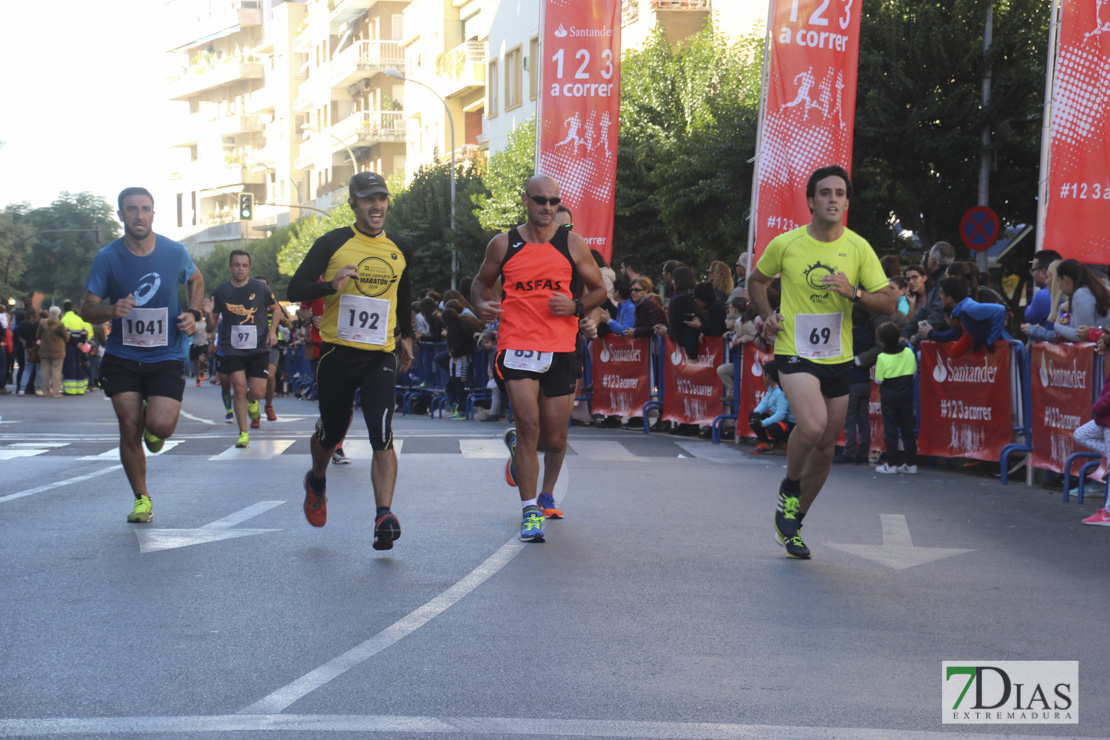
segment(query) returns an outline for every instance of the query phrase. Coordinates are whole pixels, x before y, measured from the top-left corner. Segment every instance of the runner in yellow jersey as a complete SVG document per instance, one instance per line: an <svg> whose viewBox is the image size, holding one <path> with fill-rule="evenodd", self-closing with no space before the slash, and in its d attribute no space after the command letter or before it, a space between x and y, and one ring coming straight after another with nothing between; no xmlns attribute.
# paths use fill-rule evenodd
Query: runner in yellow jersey
<svg viewBox="0 0 1110 740"><path fill-rule="evenodd" d="M894 311L894 299L887 278L869 242L843 226L852 192L849 174L839 165L817 169L809 178L806 191L811 223L772 239L748 280L749 296L764 320L764 340L774 343L780 383L797 423L789 439L787 473L779 489L775 521L776 535L790 558L807 559L811 556L800 535L802 521L828 476L836 442L845 422L853 357L850 314L853 303L859 302L869 311L886 314ZM777 275L781 275L781 306L776 313L768 301L767 288Z"/></svg>

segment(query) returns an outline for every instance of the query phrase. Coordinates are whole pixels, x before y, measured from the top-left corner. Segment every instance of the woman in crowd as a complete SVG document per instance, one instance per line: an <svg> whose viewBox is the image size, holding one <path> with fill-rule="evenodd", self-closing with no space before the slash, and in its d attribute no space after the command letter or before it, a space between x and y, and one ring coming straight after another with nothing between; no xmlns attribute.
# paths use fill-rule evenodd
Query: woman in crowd
<svg viewBox="0 0 1110 740"><path fill-rule="evenodd" d="M659 300L653 293L654 284L649 278L642 276L632 281L630 289L630 297L635 305L634 314L634 326L623 331L625 336L636 337L650 336L653 332L655 327L666 323L666 316Z"/></svg>
<svg viewBox="0 0 1110 740"><path fill-rule="evenodd" d="M684 348L689 358L693 359L697 357L697 348L700 332L685 323L697 317L697 306L693 292L696 282L693 270L683 265L673 270L674 293L668 306L668 326L656 327L656 335L669 335L674 343Z"/></svg>
<svg viewBox="0 0 1110 740"><path fill-rule="evenodd" d="M1074 259L1065 259L1056 266L1056 288L1068 301L1070 309L1070 317L1067 326L1059 323L1054 325L1054 330L1060 341L1073 342L1091 341L1090 329L1110 327L1110 290L1091 271L1087 266Z"/></svg>
<svg viewBox="0 0 1110 740"><path fill-rule="evenodd" d="M61 311L58 306L51 306L46 318L40 321L37 337L39 345L39 357L42 374L41 384L44 397L56 398L62 396L62 366L70 333L60 319Z"/></svg>
<svg viewBox="0 0 1110 740"><path fill-rule="evenodd" d="M711 283L723 305L726 304L732 292L734 287L732 272L727 264L718 260L714 260L707 271L706 280Z"/></svg>
<svg viewBox="0 0 1110 740"><path fill-rule="evenodd" d="M911 265L905 269L904 276L907 286L906 296L910 309L909 316L913 316L919 308L925 304L929 287L927 271L920 265Z"/></svg>

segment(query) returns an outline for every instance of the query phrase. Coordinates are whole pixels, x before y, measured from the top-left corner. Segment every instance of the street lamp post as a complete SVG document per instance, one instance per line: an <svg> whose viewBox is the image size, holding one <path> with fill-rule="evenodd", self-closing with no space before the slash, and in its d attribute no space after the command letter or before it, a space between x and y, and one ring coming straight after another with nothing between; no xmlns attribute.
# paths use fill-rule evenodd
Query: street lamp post
<svg viewBox="0 0 1110 740"><path fill-rule="evenodd" d="M455 142L453 117L445 99L429 85L423 82L406 78L400 71L393 69L385 69L382 73L386 76L419 85L430 91L443 105L447 116L450 129L450 142L451 146L450 161L451 174L450 185L450 217L451 239L451 289L456 289L457 285L458 263L458 254L455 242L455 227L456 223L455 214L456 187Z"/></svg>
<svg viewBox="0 0 1110 740"><path fill-rule="evenodd" d="M353 168L357 175L358 169L357 161L353 152L349 146L341 139L329 131L326 133L337 142L344 147L351 161ZM301 129L305 131L310 131L318 134L322 132L308 124L302 124Z"/></svg>

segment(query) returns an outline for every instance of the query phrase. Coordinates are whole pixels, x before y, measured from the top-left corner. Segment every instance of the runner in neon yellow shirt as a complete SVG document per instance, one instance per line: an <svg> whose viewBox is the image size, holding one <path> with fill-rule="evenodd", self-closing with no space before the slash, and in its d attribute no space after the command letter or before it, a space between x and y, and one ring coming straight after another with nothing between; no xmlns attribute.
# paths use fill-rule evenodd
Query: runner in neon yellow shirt
<svg viewBox="0 0 1110 740"><path fill-rule="evenodd" d="M836 441L845 423L853 357L850 316L852 304L858 301L871 312L887 314L894 311L894 298L879 260L866 240L843 226L852 191L849 174L837 165L816 170L808 180L806 194L811 215L811 224L776 237L769 245L748 279L749 296L764 320L764 339L774 345L781 386L797 421L788 444L787 474L779 489L775 523L777 537L791 558L810 559L810 552L800 537L801 522L828 477ZM781 274L781 308L773 312L766 290L777 274Z"/></svg>

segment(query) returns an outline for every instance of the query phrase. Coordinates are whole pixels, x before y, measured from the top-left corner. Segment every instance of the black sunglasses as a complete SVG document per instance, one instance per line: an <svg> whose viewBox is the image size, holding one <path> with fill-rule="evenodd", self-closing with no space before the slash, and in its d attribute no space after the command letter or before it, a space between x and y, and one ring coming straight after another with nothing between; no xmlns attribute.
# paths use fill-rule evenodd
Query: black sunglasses
<svg viewBox="0 0 1110 740"><path fill-rule="evenodd" d="M547 198L543 196L533 195L527 195L532 201L541 206L549 204L555 206L556 206L560 203L561 199L557 197L553 198Z"/></svg>
<svg viewBox="0 0 1110 740"><path fill-rule="evenodd" d="M573 230L573 223L570 223L562 225L562 227L569 231Z"/></svg>

